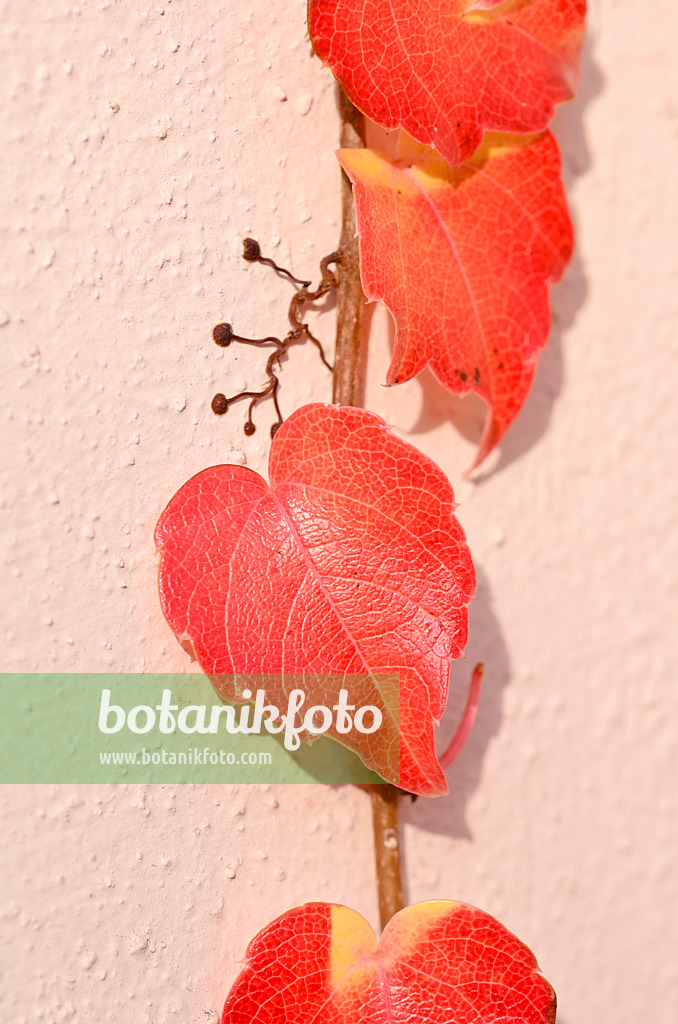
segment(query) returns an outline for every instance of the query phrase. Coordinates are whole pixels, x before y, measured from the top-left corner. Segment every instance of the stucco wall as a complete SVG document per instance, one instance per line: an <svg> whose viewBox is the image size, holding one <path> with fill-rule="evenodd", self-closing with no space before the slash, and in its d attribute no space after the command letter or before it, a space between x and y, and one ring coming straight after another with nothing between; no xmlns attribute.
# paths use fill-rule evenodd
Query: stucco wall
<svg viewBox="0 0 678 1024"><path fill-rule="evenodd" d="M455 484L481 583L471 616L469 659L459 667L442 738L454 729L471 663L485 660L487 681L477 727L450 775L451 797L403 806L408 899L462 898L494 913L533 947L560 997L561 1021L674 1024L676 983L675 619L677 587L676 385L678 84L674 52L676 5L593 0L580 99L556 118L578 239L577 258L553 297L554 331L532 395L498 456L474 482L460 478L474 445L453 424L473 433L478 409L453 400L427 375L399 389L383 390L390 335L383 312L374 314L368 404L440 463ZM2 588L4 670L185 670L189 662L164 623L156 597L152 527L166 500L189 475L214 462L234 460L264 471L267 429L246 440L239 415L218 420L208 411L213 391L237 388L261 374L260 358L250 351L217 350L209 330L222 317L255 334L283 331L289 286L239 260L240 238L249 235L309 277L339 236L333 82L310 55L302 0L289 3L179 0L1 0L0 21L3 54L0 339L3 347ZM346 902L376 921L369 807L361 791L315 787L54 787L2 790L2 1010L5 1021L205 1024L215 1020L249 938L274 915L305 900ZM284 367L283 407L329 398L329 379L314 353L299 349ZM327 314L317 328L330 341L333 319Z"/></svg>

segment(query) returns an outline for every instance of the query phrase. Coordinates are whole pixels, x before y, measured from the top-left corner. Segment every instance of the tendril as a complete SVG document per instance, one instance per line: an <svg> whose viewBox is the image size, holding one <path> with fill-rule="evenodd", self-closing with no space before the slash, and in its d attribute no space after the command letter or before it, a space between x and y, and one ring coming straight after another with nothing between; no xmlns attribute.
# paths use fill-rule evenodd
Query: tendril
<svg viewBox="0 0 678 1024"><path fill-rule="evenodd" d="M243 428L246 435L251 436L256 428L253 419L253 411L260 402L270 397L273 401L277 419L270 429L272 438L283 422L278 400L279 379L276 372L281 369L281 361L292 344L308 340L317 348L322 362L328 370L333 371L333 367L327 360L321 343L313 334L302 318L305 305L318 301L339 283L338 271L330 268L341 266L342 251L335 251L320 262L321 279L317 289L311 290L311 282L294 277L291 272L277 265L272 259L262 256L259 245L254 239L246 238L243 243L243 257L249 262L258 262L271 266L276 272L285 276L292 282L299 285L291 300L288 315L291 328L283 339L271 336L260 339L250 339L236 335L230 323L220 323L215 326L212 333L214 342L221 347L227 347L233 342L256 346L274 345L274 351L269 355L266 364L267 383L260 391L244 390L229 398L222 393L215 394L210 405L216 415L224 415L232 404L246 398L250 399L247 417Z"/></svg>

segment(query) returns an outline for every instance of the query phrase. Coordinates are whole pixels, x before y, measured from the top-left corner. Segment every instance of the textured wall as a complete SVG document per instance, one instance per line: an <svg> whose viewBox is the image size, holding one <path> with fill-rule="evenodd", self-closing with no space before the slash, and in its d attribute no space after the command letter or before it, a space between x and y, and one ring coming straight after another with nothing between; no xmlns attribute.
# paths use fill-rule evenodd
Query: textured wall
<svg viewBox="0 0 678 1024"><path fill-rule="evenodd" d="M408 898L458 897L493 912L531 944L560 996L561 1021L673 1024L676 983L675 621L677 588L676 382L678 85L673 43L678 27L675 4L658 0L649 19L641 0L594 0L580 99L557 118L578 238L577 259L554 295L554 333L533 393L497 457L474 483L459 476L470 456L478 409L452 400L427 376L391 392L381 389L390 344L386 316L374 314L368 403L441 464L454 482L481 579L472 611L470 658L487 662L485 697L472 739L450 774L451 797L404 807ZM0 0L3 54L0 338L3 344L2 588L3 668L20 670L184 670L188 661L163 622L155 595L154 521L176 486L205 465L228 460L264 469L267 429L246 440L236 417L217 421L208 410L214 390L234 390L262 373L253 352L221 351L210 343L210 327L223 317L256 334L283 331L289 286L237 257L246 233L305 275L335 246L339 224L332 80L310 56L302 1L82 0ZM251 934L276 913L307 899L337 899L376 919L368 805L363 794L345 788L186 787L20 787L2 791L3 887L1 1008L7 1021L203 1024L214 1020ZM313 353L299 349L285 366L283 408L329 397L329 379ZM455 668L455 691L442 733L453 731L470 666ZM331 315L318 328L330 340Z"/></svg>

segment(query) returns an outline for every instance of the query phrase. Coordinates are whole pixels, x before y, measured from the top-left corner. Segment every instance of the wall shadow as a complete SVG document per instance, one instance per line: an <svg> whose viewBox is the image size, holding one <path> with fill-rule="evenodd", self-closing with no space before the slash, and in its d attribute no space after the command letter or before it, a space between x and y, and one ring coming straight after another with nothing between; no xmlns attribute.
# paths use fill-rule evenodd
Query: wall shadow
<svg viewBox="0 0 678 1024"><path fill-rule="evenodd" d="M485 671L478 714L469 738L460 755L447 772L450 793L444 797L431 800L424 797L413 802L405 798L401 802L402 821L421 829L458 838L473 839L466 818L466 803L482 780L484 757L492 737L498 732L501 723L503 693L510 680L511 668L508 654L492 603L491 591L483 572L477 567L477 595L469 609L469 641L465 660L454 662L448 705L436 738L437 751L443 751L454 734L465 704L472 669L477 662L484 661ZM408 878L406 863L402 874Z"/></svg>

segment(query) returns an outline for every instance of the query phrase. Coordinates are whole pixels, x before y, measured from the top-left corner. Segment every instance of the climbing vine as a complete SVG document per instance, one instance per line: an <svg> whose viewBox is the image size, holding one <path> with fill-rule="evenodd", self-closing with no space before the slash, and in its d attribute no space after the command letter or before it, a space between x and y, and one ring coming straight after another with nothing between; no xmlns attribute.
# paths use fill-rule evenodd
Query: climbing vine
<svg viewBox="0 0 678 1024"><path fill-rule="evenodd" d="M438 467L361 406L363 386L362 312L366 298L383 300L396 320L396 343L386 383L397 386L429 365L450 392L480 394L489 410L473 469L498 444L521 409L549 331L548 285L561 275L572 252L572 231L563 192L559 149L547 129L556 104L572 96L586 8L584 0L426 0L413 7L410 0L309 0L309 31L317 55L331 68L339 83L343 224L338 249L322 260L317 288L275 264L252 238L244 242L244 259L265 264L295 284L284 337L242 338L225 322L213 328L216 345L247 344L268 350L263 387L212 398L212 410L219 415L246 399L245 434L255 433L255 407L269 397L275 405L268 481L238 466L211 467L180 488L161 517L155 534L161 554L160 593L165 616L226 700L246 701L252 674L266 674L274 698L288 695L292 679L301 681L315 713L327 709L350 682L352 705L368 704L381 728L347 733L336 719L320 730L304 719L307 740L322 730L349 746L389 784L373 787L376 856L383 933L378 945L366 921L344 907L316 902L291 910L258 934L247 951L246 964L226 1001L222 1023L401 1021L430 1024L522 1021L547 1024L555 1019L555 997L529 950L488 914L461 903L435 901L403 909L397 810L402 792L431 797L446 791L444 771L462 746L477 711L482 665L473 674L466 710L451 749L436 756L433 731L445 708L451 660L463 653L475 574L449 481ZM281 361L291 345L311 341L334 378L333 405L311 404L283 417L278 399ZM304 311L331 289L337 289L337 343L333 367L304 319ZM397 135L388 153L365 149L365 115Z"/></svg>

